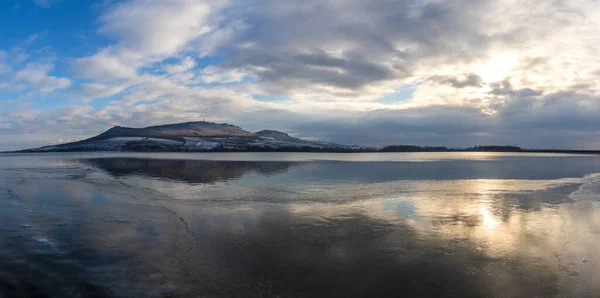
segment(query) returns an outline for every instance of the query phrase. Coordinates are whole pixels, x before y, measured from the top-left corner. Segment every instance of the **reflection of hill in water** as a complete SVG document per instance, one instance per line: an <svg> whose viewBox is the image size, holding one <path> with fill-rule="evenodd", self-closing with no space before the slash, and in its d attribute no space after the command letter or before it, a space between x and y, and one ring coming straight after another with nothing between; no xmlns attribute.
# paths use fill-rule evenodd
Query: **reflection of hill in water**
<svg viewBox="0 0 600 298"><path fill-rule="evenodd" d="M246 174L253 172L265 175L272 175L286 171L298 162L268 161L221 161L199 160L181 160L159 159L124 158L99 158L95 159L83 159L82 162L108 172L112 176L116 177L132 175L137 175L193 183L210 183L219 182L237 179Z"/></svg>

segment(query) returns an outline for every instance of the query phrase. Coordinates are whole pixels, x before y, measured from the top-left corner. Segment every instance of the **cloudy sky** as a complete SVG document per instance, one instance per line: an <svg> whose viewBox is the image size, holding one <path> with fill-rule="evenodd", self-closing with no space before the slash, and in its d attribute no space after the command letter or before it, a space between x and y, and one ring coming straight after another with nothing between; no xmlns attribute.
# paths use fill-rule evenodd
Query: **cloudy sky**
<svg viewBox="0 0 600 298"><path fill-rule="evenodd" d="M465 146L480 144L506 144L540 148L577 148L600 149L600 2L594 0L307 0L297 1L259 0L1 0L0 5L0 150L27 148L90 137L118 124L133 127L197 120L232 123L252 131L268 128L286 131L300 137L363 145L402 144Z"/></svg>

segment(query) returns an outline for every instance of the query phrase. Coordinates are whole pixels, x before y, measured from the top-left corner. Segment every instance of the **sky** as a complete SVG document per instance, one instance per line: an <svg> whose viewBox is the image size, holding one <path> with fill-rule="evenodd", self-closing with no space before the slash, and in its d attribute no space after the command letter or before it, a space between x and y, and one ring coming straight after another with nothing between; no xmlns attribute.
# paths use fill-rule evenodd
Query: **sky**
<svg viewBox="0 0 600 298"><path fill-rule="evenodd" d="M516 145L527 148L600 149L600 2L596 0L307 0L1 0L0 5L0 150L22 149L88 138L116 125L135 127L200 120L238 125L247 130L277 129L302 138L363 145L406 144L459 147L489 144Z"/></svg>

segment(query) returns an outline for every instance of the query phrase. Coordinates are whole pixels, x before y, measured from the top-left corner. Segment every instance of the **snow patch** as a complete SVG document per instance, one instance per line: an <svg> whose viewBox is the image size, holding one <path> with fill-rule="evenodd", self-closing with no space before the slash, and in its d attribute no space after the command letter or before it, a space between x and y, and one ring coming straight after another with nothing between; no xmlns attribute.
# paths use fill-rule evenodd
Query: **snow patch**
<svg viewBox="0 0 600 298"><path fill-rule="evenodd" d="M583 178L584 183L580 186L578 190L570 194L569 197L575 201L581 202L582 201L586 201L591 202L600 203L600 173L591 174L587 175Z"/></svg>
<svg viewBox="0 0 600 298"><path fill-rule="evenodd" d="M179 145L183 145L183 143L179 141L172 140L159 138L147 138L143 140L146 141L148 141L155 142L167 145L175 145L175 146Z"/></svg>
<svg viewBox="0 0 600 298"><path fill-rule="evenodd" d="M140 141L146 139L143 137L114 137L116 138L105 139L107 140L103 140L100 142L119 143L124 143L132 141Z"/></svg>
<svg viewBox="0 0 600 298"><path fill-rule="evenodd" d="M221 146L221 143L208 140L205 140L200 138L184 137L186 141L184 145L184 146L189 147L194 147L204 149L213 149L217 147Z"/></svg>

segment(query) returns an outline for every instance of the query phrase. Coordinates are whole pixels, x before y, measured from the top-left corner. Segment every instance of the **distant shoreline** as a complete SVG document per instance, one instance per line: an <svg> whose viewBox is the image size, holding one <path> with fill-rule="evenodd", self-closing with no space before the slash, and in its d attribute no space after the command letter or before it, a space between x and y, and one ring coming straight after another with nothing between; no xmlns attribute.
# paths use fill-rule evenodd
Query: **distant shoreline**
<svg viewBox="0 0 600 298"><path fill-rule="evenodd" d="M343 148L336 149L332 148L323 149L315 148L250 148L245 150L227 149L204 150L200 151L186 150L67 150L26 150L6 151L0 152L0 154L39 153L72 153L95 152L133 153L258 153L262 152L267 153L341 153L347 154L358 153L434 153L477 152L504 153L539 153L570 154L600 155L600 150L575 150L553 149L530 149L508 150L496 150L474 149L470 148L466 149L458 149L432 150L424 149L420 150L416 149L408 150L385 150L385 147L381 149L367 150L351 150Z"/></svg>
<svg viewBox="0 0 600 298"><path fill-rule="evenodd" d="M554 149L526 149L512 145L500 145L488 144L465 147L426 146L399 144L393 144L380 147L373 147L357 145L347 145L321 141L305 140L291 136L284 132L273 130L263 130L256 132L247 131L238 126L225 123L217 123L202 121L197 121L136 128L115 126L96 136L79 141L28 149L8 151L1 153L35 153L58 152L205 152L276 152L303 153L358 153L413 152L504 152L537 153L578 154L600 155L600 150Z"/></svg>

